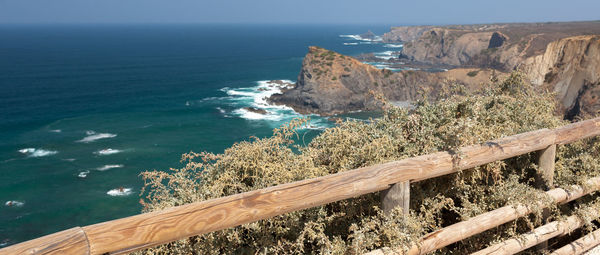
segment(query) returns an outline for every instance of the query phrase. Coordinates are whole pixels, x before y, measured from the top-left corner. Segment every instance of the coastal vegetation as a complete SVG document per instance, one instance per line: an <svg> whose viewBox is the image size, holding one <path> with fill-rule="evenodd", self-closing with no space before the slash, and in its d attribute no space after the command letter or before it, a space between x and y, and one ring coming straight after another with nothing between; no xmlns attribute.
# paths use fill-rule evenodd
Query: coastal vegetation
<svg viewBox="0 0 600 255"><path fill-rule="evenodd" d="M524 81L524 75L517 72L500 81L495 78L475 92L458 85L451 87L435 98L422 98L416 101L412 108L401 108L382 101L383 117L369 121L347 120L325 130L306 145L295 142L303 140L300 128L309 123L310 119L297 119L274 130L272 136L239 142L220 154L190 152L182 156L183 167L162 171L149 171L142 173L145 185L141 202L146 213L179 205L221 197L272 186L440 151L450 151L459 159L461 146L481 143L493 139L543 128L551 128L566 124L562 117L555 115L556 102L553 94L538 90ZM381 212L378 192L278 216L268 219L177 241L139 252L145 254L357 254L383 247L408 249L423 235L448 225L503 206L521 203L532 207L533 214L437 251L439 254L472 252L542 224L542 210L539 201L550 201L544 193L534 187L537 156L532 153L421 182L411 183L411 207L408 216L397 210L387 215ZM572 144L559 146L556 154L555 185L562 188L572 184L582 184L587 178L600 175L600 145L597 138L589 138ZM588 232L596 228L589 211L600 210L600 200L597 195L580 199L578 205L550 206L549 214L551 219L560 219L567 215L578 215L588 223L583 231Z"/></svg>

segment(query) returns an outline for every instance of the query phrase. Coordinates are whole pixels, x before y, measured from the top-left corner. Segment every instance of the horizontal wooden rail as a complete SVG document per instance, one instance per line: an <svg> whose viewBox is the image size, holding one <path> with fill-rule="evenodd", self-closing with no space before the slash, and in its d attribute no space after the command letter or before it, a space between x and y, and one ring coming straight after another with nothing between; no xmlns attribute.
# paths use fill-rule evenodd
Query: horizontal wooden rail
<svg viewBox="0 0 600 255"><path fill-rule="evenodd" d="M587 251L599 245L600 245L600 228L580 238L575 241L556 250L549 254L551 255L577 255Z"/></svg>
<svg viewBox="0 0 600 255"><path fill-rule="evenodd" d="M511 205L502 207L494 210L457 223L428 234L421 239L418 244L413 246L406 254L410 255L425 254L470 237L519 218L531 213L531 210L525 205ZM596 177L589 180L585 183L586 189L581 186L575 185L566 190L561 188L557 188L546 192L549 197L553 199L555 203L566 203L600 189L600 177ZM378 251L373 251L368 254L382 254ZM393 252L397 254L402 254L402 251L398 250ZM544 206L540 202L539 206Z"/></svg>
<svg viewBox="0 0 600 255"><path fill-rule="evenodd" d="M561 221L555 221L539 227L529 232L517 237L512 238L474 253L471 255L501 255L514 254L525 250L550 239L559 236L567 234L583 226L584 222L578 215L572 215ZM596 218L600 217L600 212L594 212L594 214L589 217Z"/></svg>
<svg viewBox="0 0 600 255"><path fill-rule="evenodd" d="M175 207L159 211L142 214L88 226L82 228L87 238L90 254L117 253L124 253L162 244L192 236L233 227L283 214L387 189L393 184L408 181L419 181L457 172L458 171L544 149L554 144L563 144L600 134L600 117L564 126L555 130L544 129L511 136L485 143L461 148L461 158L459 162L455 161L453 155L448 152L440 152L357 169L321 177L271 187L258 190ZM25 244L18 244L0 250L0 254L7 254ZM43 237L28 242L30 245L42 241Z"/></svg>

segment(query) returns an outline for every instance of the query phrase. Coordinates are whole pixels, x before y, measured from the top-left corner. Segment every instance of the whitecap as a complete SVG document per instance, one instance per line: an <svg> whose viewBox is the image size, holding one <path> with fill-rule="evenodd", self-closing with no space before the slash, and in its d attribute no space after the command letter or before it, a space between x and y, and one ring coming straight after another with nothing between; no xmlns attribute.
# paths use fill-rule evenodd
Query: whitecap
<svg viewBox="0 0 600 255"><path fill-rule="evenodd" d="M83 171L78 174L78 177L81 178L86 178L87 176L90 172L89 170L85 170L87 171Z"/></svg>
<svg viewBox="0 0 600 255"><path fill-rule="evenodd" d="M108 149L103 149L93 153L96 153L94 154L103 155L109 155L118 153L122 152L122 150L107 148Z"/></svg>
<svg viewBox="0 0 600 255"><path fill-rule="evenodd" d="M131 194L132 193L132 189L130 188L116 188L118 189L113 189L108 191L107 194L111 196L126 196Z"/></svg>
<svg viewBox="0 0 600 255"><path fill-rule="evenodd" d="M6 202L5 201L5 206L12 207L20 207L24 205L25 203L21 201L11 200Z"/></svg>
<svg viewBox="0 0 600 255"><path fill-rule="evenodd" d="M217 110L222 114L226 114L226 111L220 107L216 107Z"/></svg>
<svg viewBox="0 0 600 255"><path fill-rule="evenodd" d="M386 51L382 52L374 53L374 56L377 58L388 60L393 58L396 57L397 53L393 51Z"/></svg>
<svg viewBox="0 0 600 255"><path fill-rule="evenodd" d="M357 45L360 43L343 43L343 45Z"/></svg>
<svg viewBox="0 0 600 255"><path fill-rule="evenodd" d="M88 130L87 132L86 130L86 135L89 135L87 136L92 135L96 134L96 132L92 130Z"/></svg>
<svg viewBox="0 0 600 255"><path fill-rule="evenodd" d="M58 152L59 151L46 150L42 149L30 148L23 148L25 149L20 149L19 152L28 156L29 157L42 157L57 154Z"/></svg>
<svg viewBox="0 0 600 255"><path fill-rule="evenodd" d="M378 42L382 41L382 38L379 36L375 36L373 39L369 38L364 38L359 35L355 35L350 34L346 35L339 35L339 37L350 38L358 41L373 42Z"/></svg>
<svg viewBox="0 0 600 255"><path fill-rule="evenodd" d="M111 165L105 165L101 167L98 167L97 170L100 171L104 171L115 168L121 168L124 166L120 164L113 164Z"/></svg>
<svg viewBox="0 0 600 255"><path fill-rule="evenodd" d="M49 130L49 132L56 133L60 133L63 131L60 129L55 129L53 130Z"/></svg>
<svg viewBox="0 0 600 255"><path fill-rule="evenodd" d="M282 105L273 105L268 102L268 98L277 93L282 93L282 89L293 86L294 82L289 80L265 80L257 82L257 86L253 87L230 89L223 89L224 92L233 97L232 99L238 102L233 105L240 107L232 112L234 114L242 118L252 120L267 120L278 121L283 119L286 115L294 117L300 116L292 110L292 108ZM262 114L250 111L245 108L250 107L266 111L266 114Z"/></svg>
<svg viewBox="0 0 600 255"><path fill-rule="evenodd" d="M403 44L385 44L384 47L391 48L402 48L403 46Z"/></svg>
<svg viewBox="0 0 600 255"><path fill-rule="evenodd" d="M72 162L76 160L77 159L72 158L69 158L65 159L61 159L65 161Z"/></svg>
<svg viewBox="0 0 600 255"><path fill-rule="evenodd" d="M117 136L116 134L104 133L100 133L98 134L94 133L82 139L77 141L78 142L88 143L91 142L101 139L112 138Z"/></svg>

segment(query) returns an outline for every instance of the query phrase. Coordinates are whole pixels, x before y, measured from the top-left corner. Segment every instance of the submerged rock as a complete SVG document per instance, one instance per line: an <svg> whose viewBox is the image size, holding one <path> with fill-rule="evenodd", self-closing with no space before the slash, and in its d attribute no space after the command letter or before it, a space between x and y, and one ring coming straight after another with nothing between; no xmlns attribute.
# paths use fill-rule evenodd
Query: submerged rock
<svg viewBox="0 0 600 255"><path fill-rule="evenodd" d="M244 107L243 109L248 111L251 112L259 114L264 114L262 115L269 113L266 110L253 107Z"/></svg>

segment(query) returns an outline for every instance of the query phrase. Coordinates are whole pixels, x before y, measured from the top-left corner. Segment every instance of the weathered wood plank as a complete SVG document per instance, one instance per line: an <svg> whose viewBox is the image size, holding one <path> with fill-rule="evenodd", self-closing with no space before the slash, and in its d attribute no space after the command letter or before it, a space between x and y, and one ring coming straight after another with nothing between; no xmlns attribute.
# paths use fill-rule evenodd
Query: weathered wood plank
<svg viewBox="0 0 600 255"><path fill-rule="evenodd" d="M181 206L84 227L89 240L92 254L97 254L134 248L135 249L176 240L187 237L227 228L287 213L386 189L392 184L416 179L421 180L452 173L460 170L542 149L554 143L555 139L553 131L545 129L512 136L480 145L466 147L462 151L463 159L455 163L453 156L447 152L441 152L363 168L317 178L277 186L235 195Z"/></svg>
<svg viewBox="0 0 600 255"><path fill-rule="evenodd" d="M425 254L470 237L532 213L525 205L517 205L515 206L505 206L489 212L481 214L470 219L446 227L426 235L420 240L418 245L414 246L406 253L412 255L421 254ZM595 177L587 181L585 185L588 189L585 189L581 186L574 185L567 189L558 188L545 192L550 197L557 203L566 203L581 197L595 191L600 190L600 177ZM402 251L394 251L396 253L401 255ZM370 254L378 254L374 251L376 253L367 253Z"/></svg>
<svg viewBox="0 0 600 255"><path fill-rule="evenodd" d="M600 229L598 229L580 238L575 241L556 250L549 254L551 255L576 255L581 254L599 245L600 245Z"/></svg>
<svg viewBox="0 0 600 255"><path fill-rule="evenodd" d="M564 144L575 140L600 134L600 118L573 124L554 130L544 129L508 137L483 144L461 148L460 156L455 157L447 152L440 152L379 165L361 168L332 175L296 182L211 200L176 207L157 212L147 213L84 227L90 246L90 251L93 255L108 252L130 251L169 242L191 236L227 228L283 214L390 188L392 184L408 181L418 181L448 174L492 162L547 148L553 144Z"/></svg>
<svg viewBox="0 0 600 255"><path fill-rule="evenodd" d="M595 136L600 135L600 117L591 119L566 125L562 127L555 129L555 133L557 137L556 144L567 144L579 140Z"/></svg>
<svg viewBox="0 0 600 255"><path fill-rule="evenodd" d="M405 215L409 213L410 193L410 181L406 181L394 184L388 189L381 192L382 208L385 214L388 214L390 211L399 206L401 207Z"/></svg>
<svg viewBox="0 0 600 255"><path fill-rule="evenodd" d="M1 249L0 250L0 255L29 254L54 254L58 255L65 254L89 254L89 248L88 241L84 232L80 227L73 228L35 239Z"/></svg>
<svg viewBox="0 0 600 255"><path fill-rule="evenodd" d="M510 239L474 253L471 255L488 255L492 254L496 255L505 254L514 254L523 251L549 239L569 233L583 226L584 222L577 215L567 217L564 221L555 221L542 226L520 236ZM596 214L591 216L595 218L600 217L600 212L596 212Z"/></svg>

